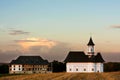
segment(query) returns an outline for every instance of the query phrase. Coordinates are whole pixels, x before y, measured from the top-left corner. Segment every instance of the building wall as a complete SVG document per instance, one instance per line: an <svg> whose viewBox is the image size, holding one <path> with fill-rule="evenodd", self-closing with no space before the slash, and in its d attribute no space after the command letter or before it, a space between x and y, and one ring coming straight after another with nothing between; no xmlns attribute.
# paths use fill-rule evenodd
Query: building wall
<svg viewBox="0 0 120 80"><path fill-rule="evenodd" d="M22 65L12 65L12 71L22 71Z"/></svg>
<svg viewBox="0 0 120 80"><path fill-rule="evenodd" d="M24 65L18 64L20 65L13 64L9 66L9 72L10 74L19 73L47 73L48 65Z"/></svg>
<svg viewBox="0 0 120 80"><path fill-rule="evenodd" d="M66 66L66 71L69 72L84 72L82 73L91 72L103 72L103 63L67 63Z"/></svg>

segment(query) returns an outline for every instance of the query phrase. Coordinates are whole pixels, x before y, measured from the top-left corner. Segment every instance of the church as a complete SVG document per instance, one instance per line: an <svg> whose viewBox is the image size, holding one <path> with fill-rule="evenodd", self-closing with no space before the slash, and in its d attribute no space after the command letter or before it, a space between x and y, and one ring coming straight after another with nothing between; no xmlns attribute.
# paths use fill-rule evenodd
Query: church
<svg viewBox="0 0 120 80"><path fill-rule="evenodd" d="M101 53L99 53L95 54L94 49L95 44L94 43L92 39L92 37L90 37L90 39L87 45L88 47L88 51L86 55L83 51L70 51L65 60L64 61L66 64L66 72L80 72L84 73L95 72L104 72L104 64L103 63L105 62L101 55Z"/></svg>

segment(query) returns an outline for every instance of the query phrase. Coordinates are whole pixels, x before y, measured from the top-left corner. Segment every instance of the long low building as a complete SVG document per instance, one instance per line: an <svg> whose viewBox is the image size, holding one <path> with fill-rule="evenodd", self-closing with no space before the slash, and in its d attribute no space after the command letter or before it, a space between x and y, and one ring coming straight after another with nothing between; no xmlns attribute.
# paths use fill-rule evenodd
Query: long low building
<svg viewBox="0 0 120 80"><path fill-rule="evenodd" d="M9 65L9 72L10 74L14 74L15 72L15 74L18 73L47 73L48 71L48 63L49 65L48 61L43 59L39 56L19 56L16 60L12 60L10 64Z"/></svg>

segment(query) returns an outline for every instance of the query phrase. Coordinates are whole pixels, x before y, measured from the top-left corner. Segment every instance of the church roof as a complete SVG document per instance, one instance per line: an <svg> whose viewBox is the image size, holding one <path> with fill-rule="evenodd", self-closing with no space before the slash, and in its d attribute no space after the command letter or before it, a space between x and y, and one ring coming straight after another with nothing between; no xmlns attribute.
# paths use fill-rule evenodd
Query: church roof
<svg viewBox="0 0 120 80"><path fill-rule="evenodd" d="M105 62L100 53L97 53L97 55L95 57L96 62Z"/></svg>
<svg viewBox="0 0 120 80"><path fill-rule="evenodd" d="M10 64L23 64L36 65L44 65L48 64L48 61L47 60L43 60L40 56L19 56L16 60L12 60Z"/></svg>
<svg viewBox="0 0 120 80"><path fill-rule="evenodd" d="M91 36L90 39L87 45L94 45L92 46L96 45L94 44Z"/></svg>
<svg viewBox="0 0 120 80"><path fill-rule="evenodd" d="M86 54L82 51L70 51L65 60L63 61L66 62L104 62L104 61L100 53L99 53L95 56L93 56L89 58L89 56L88 55L84 55Z"/></svg>

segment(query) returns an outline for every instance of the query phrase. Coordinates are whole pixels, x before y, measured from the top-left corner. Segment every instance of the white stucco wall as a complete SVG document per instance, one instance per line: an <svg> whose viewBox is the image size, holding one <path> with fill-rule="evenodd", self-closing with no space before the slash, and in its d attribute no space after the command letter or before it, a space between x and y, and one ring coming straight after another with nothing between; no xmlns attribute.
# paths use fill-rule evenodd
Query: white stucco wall
<svg viewBox="0 0 120 80"><path fill-rule="evenodd" d="M11 65L11 70L14 71L22 71L22 65Z"/></svg>
<svg viewBox="0 0 120 80"><path fill-rule="evenodd" d="M66 71L69 72L103 72L103 63L67 63L66 66Z"/></svg>

